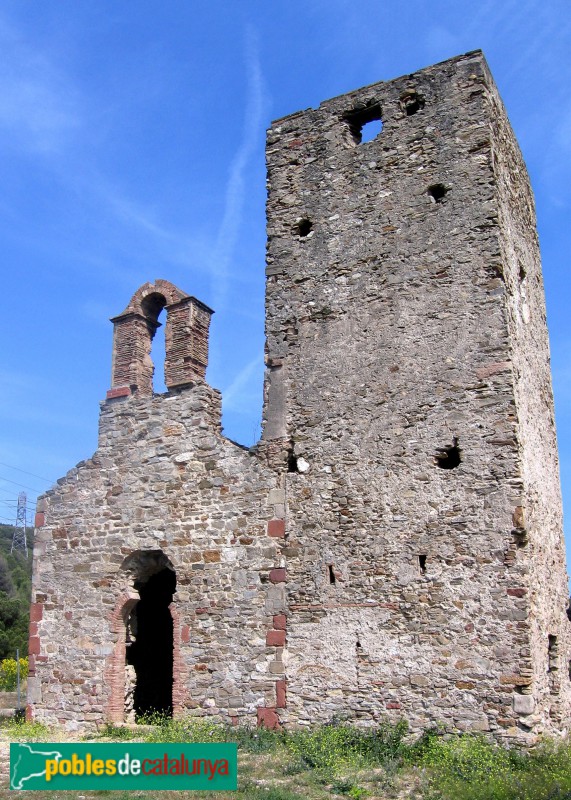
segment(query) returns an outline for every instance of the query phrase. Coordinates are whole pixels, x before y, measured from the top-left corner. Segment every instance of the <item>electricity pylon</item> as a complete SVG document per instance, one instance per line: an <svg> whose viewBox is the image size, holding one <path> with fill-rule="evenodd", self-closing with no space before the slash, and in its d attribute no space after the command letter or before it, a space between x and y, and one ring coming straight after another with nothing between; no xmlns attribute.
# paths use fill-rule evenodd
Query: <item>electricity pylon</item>
<svg viewBox="0 0 571 800"><path fill-rule="evenodd" d="M18 496L18 500L16 522L14 528L12 543L11 548L11 553L17 550L23 551L27 559L28 555L27 538L26 532L27 512L26 506L27 502L27 497L25 492L20 492Z"/></svg>

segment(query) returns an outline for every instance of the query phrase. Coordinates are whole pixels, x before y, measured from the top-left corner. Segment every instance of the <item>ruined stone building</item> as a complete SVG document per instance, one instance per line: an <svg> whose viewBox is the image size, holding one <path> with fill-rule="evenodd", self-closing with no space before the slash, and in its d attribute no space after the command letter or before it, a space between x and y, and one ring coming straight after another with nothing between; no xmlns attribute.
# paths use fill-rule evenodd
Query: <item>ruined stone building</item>
<svg viewBox="0 0 571 800"><path fill-rule="evenodd" d="M205 381L211 308L164 280L142 286L114 320L112 385L101 407L99 446L94 456L71 470L38 504L31 617L28 713L36 719L72 727L138 719L147 712L208 715L231 723L306 724L347 716L363 723L406 718L414 731L441 722L451 731L480 730L511 738L567 730L571 709L571 640L547 331L533 199L522 158L483 56L479 50L398 79L369 86L276 121L268 132L267 366L261 443L248 450L221 435L221 395ZM161 309L167 312L165 394L152 393L151 343ZM369 142L364 134L375 120L383 129Z"/></svg>

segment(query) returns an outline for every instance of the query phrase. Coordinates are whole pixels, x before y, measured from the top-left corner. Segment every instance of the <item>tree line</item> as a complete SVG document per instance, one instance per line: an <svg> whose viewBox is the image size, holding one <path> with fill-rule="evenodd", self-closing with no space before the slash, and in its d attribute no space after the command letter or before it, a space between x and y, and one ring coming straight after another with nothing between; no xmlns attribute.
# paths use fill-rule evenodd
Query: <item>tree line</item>
<svg viewBox="0 0 571 800"><path fill-rule="evenodd" d="M32 544L33 530L28 530L28 558L19 550L10 553L14 531L13 525L0 525L0 659L14 658L17 649L22 657L28 655L28 640L29 612L31 592Z"/></svg>

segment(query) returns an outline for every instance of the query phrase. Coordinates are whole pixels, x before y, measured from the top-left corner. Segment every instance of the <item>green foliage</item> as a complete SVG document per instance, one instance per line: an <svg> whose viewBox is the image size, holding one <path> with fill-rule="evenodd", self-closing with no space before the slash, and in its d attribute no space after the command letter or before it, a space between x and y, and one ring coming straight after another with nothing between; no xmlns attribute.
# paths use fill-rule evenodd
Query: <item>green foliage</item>
<svg viewBox="0 0 571 800"><path fill-rule="evenodd" d="M175 719L155 714L146 716L142 720L143 725L153 726L144 735L145 741L161 743L186 742L190 743L211 742L223 742L227 740L225 727L209 719L201 717L192 717L181 719Z"/></svg>
<svg viewBox="0 0 571 800"><path fill-rule="evenodd" d="M267 772L262 772L264 785L244 778L236 796L251 800L263 797L267 800L297 800L301 796L322 797L324 792L356 800L363 800L368 795L390 788L393 797L396 784L401 786L412 780L423 800L571 800L571 743L547 743L530 751L497 745L480 735L445 737L437 729L429 730L414 743L406 743L407 725L403 721L394 725L385 723L369 728L357 728L347 723L323 725L301 730L275 731L245 727L226 727L204 718L195 717L179 720L154 716L136 729L108 726L101 733L112 739L138 738L150 742L175 742L236 741L242 753L255 754L257 758L248 757L244 769L262 771L267 764L279 764L280 781L277 785L268 785ZM295 789L304 786L310 794L298 795L280 782L291 778Z"/></svg>
<svg viewBox="0 0 571 800"><path fill-rule="evenodd" d="M18 598L12 599L0 591L0 658L14 657L18 649L21 655L26 656L28 651L29 604L25 604Z"/></svg>
<svg viewBox="0 0 571 800"><path fill-rule="evenodd" d="M401 722L394 725L386 722L374 728L357 728L348 724L335 724L318 726L308 729L291 731L284 740L287 747L295 756L297 760L316 772L324 781L331 780L340 775L369 766L379 767L402 757L405 749L404 738L407 731L407 723Z"/></svg>
<svg viewBox="0 0 571 800"><path fill-rule="evenodd" d="M98 735L102 738L118 741L131 741L134 737L133 731L129 727L123 726L118 726L111 723L106 723L100 730Z"/></svg>
<svg viewBox="0 0 571 800"><path fill-rule="evenodd" d="M247 786L233 795L246 800L306 800L305 795L301 795L293 792L286 788L273 786L260 788L255 786Z"/></svg>
<svg viewBox="0 0 571 800"><path fill-rule="evenodd" d="M14 591L14 586L6 558L0 552L0 592L10 596Z"/></svg>
<svg viewBox="0 0 571 800"><path fill-rule="evenodd" d="M508 749L492 743L481 736L467 736L444 739L432 735L426 744L420 760L421 764L429 768L430 797L438 800L571 800L571 746L548 744L529 752L516 749Z"/></svg>
<svg viewBox="0 0 571 800"><path fill-rule="evenodd" d="M1 728L3 733L7 735L10 741L37 742L54 740L54 731L39 722L28 722L24 720L15 718L2 719Z"/></svg>
<svg viewBox="0 0 571 800"><path fill-rule="evenodd" d="M14 657L18 648L22 656L27 655L28 649L29 610L31 591L31 555L27 559L22 552L10 553L14 528L12 526L0 525L0 658Z"/></svg>
<svg viewBox="0 0 571 800"><path fill-rule="evenodd" d="M273 752L283 746L284 740L284 734L282 731L270 730L264 727L258 728L243 726L227 728L227 736L226 741L231 742L236 742L240 750L250 753L257 754Z"/></svg>
<svg viewBox="0 0 571 800"><path fill-rule="evenodd" d="M18 663L16 659L6 658L0 661L0 691L14 691L17 687L17 669ZM28 658L19 658L20 670L20 682L24 681L28 675Z"/></svg>
<svg viewBox="0 0 571 800"><path fill-rule="evenodd" d="M342 795L353 800L360 800L366 796L366 793L364 789L360 787L352 781L348 779L337 779L332 782L331 787L332 791L336 794Z"/></svg>

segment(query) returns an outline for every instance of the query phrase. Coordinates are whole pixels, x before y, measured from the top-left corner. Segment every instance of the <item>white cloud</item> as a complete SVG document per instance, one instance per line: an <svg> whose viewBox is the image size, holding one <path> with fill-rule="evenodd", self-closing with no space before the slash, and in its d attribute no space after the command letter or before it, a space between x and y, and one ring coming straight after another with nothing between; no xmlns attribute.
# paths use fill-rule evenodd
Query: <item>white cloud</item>
<svg viewBox="0 0 571 800"><path fill-rule="evenodd" d="M263 126L263 114L265 102L263 78L259 60L257 38L254 30L251 26L247 28L246 43L246 64L248 76L248 96L246 105L242 138L238 149L231 163L230 172L226 187L224 212L211 262L214 282L213 294L216 310L221 311L225 308L233 254L241 225L246 188L245 175L248 163L255 151Z"/></svg>
<svg viewBox="0 0 571 800"><path fill-rule="evenodd" d="M251 378L263 362L263 355L259 354L247 364L240 371L233 379L230 384L222 393L225 411L230 410L234 410L243 405L244 397L244 391L247 387ZM251 405L249 398L247 398L247 404L250 409Z"/></svg>
<svg viewBox="0 0 571 800"><path fill-rule="evenodd" d="M5 143L20 149L43 152L60 151L70 135L81 126L81 116L78 109L78 96L67 76L57 69L45 54L29 45L20 34L9 25L5 18L0 18L0 134L4 134Z"/></svg>

